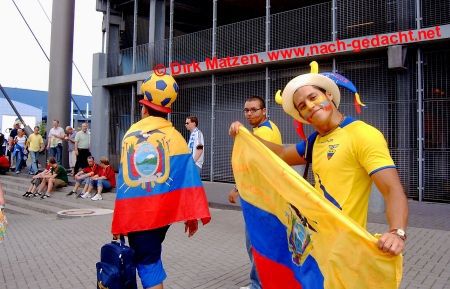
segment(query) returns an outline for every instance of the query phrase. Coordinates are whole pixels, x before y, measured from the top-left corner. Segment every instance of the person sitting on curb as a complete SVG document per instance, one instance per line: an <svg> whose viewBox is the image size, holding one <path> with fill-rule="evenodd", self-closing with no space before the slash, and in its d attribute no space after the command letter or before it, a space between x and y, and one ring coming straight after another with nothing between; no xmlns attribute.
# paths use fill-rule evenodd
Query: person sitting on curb
<svg viewBox="0 0 450 289"><path fill-rule="evenodd" d="M0 155L0 175L3 175L7 173L10 169L10 163L6 155Z"/></svg>
<svg viewBox="0 0 450 289"><path fill-rule="evenodd" d="M82 198L91 198L92 201L102 200L102 194L103 190L108 191L115 187L116 182L115 179L115 173L112 167L110 166L109 161L106 157L101 157L100 162L100 166L101 168L99 174L91 178L88 190L85 194L83 194ZM91 191L95 188L97 188L97 194L93 197L91 197Z"/></svg>
<svg viewBox="0 0 450 289"><path fill-rule="evenodd" d="M51 167L51 174L49 177L43 178L40 187L39 185L38 191L42 193L44 190L45 186L47 186L47 192L41 196L41 199L45 199L50 197L52 192L54 188L65 187L68 183L68 178L67 173L63 166L59 165L54 157L49 157L49 163Z"/></svg>
<svg viewBox="0 0 450 289"><path fill-rule="evenodd" d="M67 194L67 196L69 196L73 194L78 198L86 193L88 189L90 181L90 178L96 175L98 175L100 168L100 166L95 163L95 160L93 156L89 156L88 158L87 156L88 167L87 167L75 174L74 178L76 182L74 187L72 191ZM84 185L82 192L79 194L77 194L77 189L82 185Z"/></svg>
<svg viewBox="0 0 450 289"><path fill-rule="evenodd" d="M37 190L39 186L44 178L48 178L51 174L51 167L48 161L47 160L47 165L44 171L33 176L31 182L31 183L27 191L21 196L26 197L36 197L40 195Z"/></svg>

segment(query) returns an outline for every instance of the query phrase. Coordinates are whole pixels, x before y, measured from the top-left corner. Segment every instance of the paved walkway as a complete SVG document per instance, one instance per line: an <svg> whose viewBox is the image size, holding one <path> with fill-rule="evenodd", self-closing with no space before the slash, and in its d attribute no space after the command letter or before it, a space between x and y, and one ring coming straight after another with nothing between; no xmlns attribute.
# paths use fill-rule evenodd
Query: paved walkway
<svg viewBox="0 0 450 289"><path fill-rule="evenodd" d="M111 215L79 218L58 219L53 211L61 208L97 207L112 208L114 194L105 194L105 200L100 202L73 199L60 192L48 200L23 200L20 196L22 187L26 185L26 181L0 176L0 182L6 183L7 201L11 203L11 208L7 211L10 224L6 239L0 246L0 289L53 288L95 288L95 264L99 258L99 248L111 239L109 232ZM192 238L187 238L184 233L184 225L176 224L171 227L164 243L163 260L169 275L164 288L174 289L213 288L233 289L248 284L249 266L244 244L243 222L240 212L235 210L211 209L213 219L211 223L202 229ZM405 257L404 276L401 288L420 288L427 289L450 288L450 232L449 228L450 216L450 205L411 202L411 218L416 226L410 227ZM381 215L371 215L369 226L370 232L382 232L386 228Z"/></svg>

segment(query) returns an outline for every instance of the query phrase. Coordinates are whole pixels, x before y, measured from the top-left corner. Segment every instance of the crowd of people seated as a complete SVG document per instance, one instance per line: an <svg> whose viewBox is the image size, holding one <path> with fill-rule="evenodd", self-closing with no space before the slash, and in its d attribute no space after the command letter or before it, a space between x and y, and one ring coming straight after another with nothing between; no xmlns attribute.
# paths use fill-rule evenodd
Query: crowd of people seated
<svg viewBox="0 0 450 289"><path fill-rule="evenodd" d="M68 125L65 130L60 127L58 120L53 120L52 127L46 136L46 140L41 136L39 126L34 127L34 132L27 137L25 130L21 127L21 123L18 119L14 124L14 127L7 138L0 132L0 174L4 174L10 171L20 174L27 165L28 159L28 174L32 175L30 186L22 196L28 198L38 197L44 199L51 197L55 189L70 185L69 176L73 176L75 183L74 188L66 195L74 195L78 198L89 199L96 201L103 199L102 193L109 191L115 187L115 173L107 157L101 157L98 165L90 152L90 135L87 123L83 123L79 132ZM62 165L63 143L67 141L69 157L69 172ZM46 148L49 156L45 167L39 163L39 155L45 153Z"/></svg>

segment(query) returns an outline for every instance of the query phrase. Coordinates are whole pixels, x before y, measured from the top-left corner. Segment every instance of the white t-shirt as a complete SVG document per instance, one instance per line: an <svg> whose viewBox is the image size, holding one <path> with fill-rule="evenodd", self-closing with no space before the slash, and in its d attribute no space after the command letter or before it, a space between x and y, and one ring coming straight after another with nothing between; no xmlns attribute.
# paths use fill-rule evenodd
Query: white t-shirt
<svg viewBox="0 0 450 289"><path fill-rule="evenodd" d="M203 146L203 150L199 158L196 162L196 165L201 168L204 162L204 138L202 132L197 128L195 128L191 134L189 140L188 146L191 152L193 157L194 157L196 149L199 145Z"/></svg>
<svg viewBox="0 0 450 289"><path fill-rule="evenodd" d="M16 136L16 143L23 148L25 148L25 144L27 139L26 135L21 136L23 137Z"/></svg>
<svg viewBox="0 0 450 289"><path fill-rule="evenodd" d="M49 132L48 136L50 141L50 147L55 147L59 144L62 143L62 139L55 137L56 136L63 137L64 135L64 130L60 127L54 128L52 127Z"/></svg>

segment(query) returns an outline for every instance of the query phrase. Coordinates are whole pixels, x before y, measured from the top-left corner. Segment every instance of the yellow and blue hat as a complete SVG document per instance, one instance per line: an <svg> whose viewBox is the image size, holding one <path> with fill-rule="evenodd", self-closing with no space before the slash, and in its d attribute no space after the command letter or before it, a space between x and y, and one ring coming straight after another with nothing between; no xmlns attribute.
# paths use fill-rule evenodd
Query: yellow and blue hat
<svg viewBox="0 0 450 289"><path fill-rule="evenodd" d="M138 102L155 110L165 113L170 113L172 103L176 100L179 88L174 78L170 75L159 75L152 73L143 83L141 86L141 91L144 97Z"/></svg>

